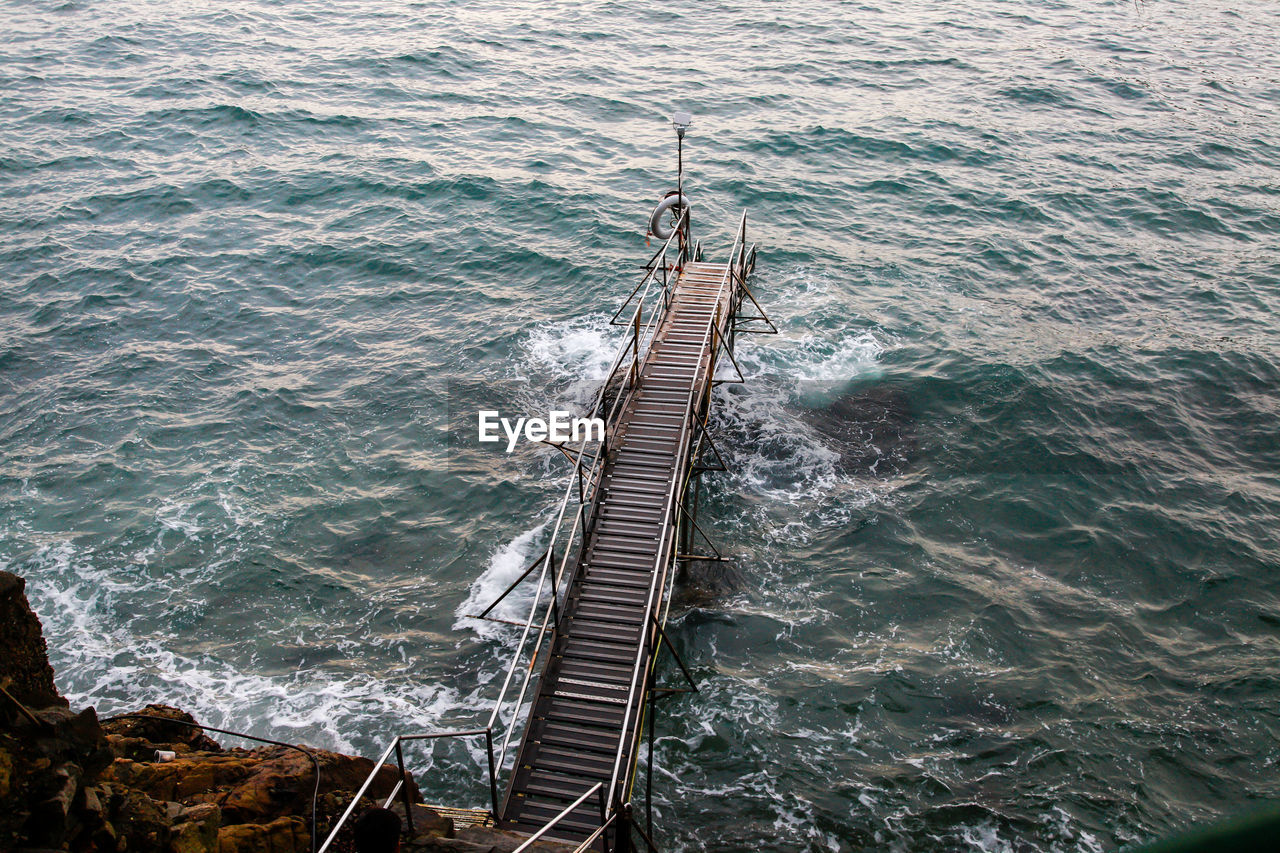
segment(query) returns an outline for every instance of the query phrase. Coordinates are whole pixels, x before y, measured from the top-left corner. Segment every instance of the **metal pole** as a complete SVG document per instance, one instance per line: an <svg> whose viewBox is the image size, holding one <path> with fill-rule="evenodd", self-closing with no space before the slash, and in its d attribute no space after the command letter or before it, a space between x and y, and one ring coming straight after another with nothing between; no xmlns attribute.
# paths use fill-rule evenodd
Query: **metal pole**
<svg viewBox="0 0 1280 853"><path fill-rule="evenodd" d="M615 839L614 850L618 853L633 853L634 849L631 836L631 830L633 823L633 816L630 802L624 804L618 801L613 809L619 816L618 829Z"/></svg>
<svg viewBox="0 0 1280 853"><path fill-rule="evenodd" d="M608 821L606 814L605 795L603 785L598 792L598 802L601 825L602 829L605 827ZM606 831L601 838L603 848L605 853L609 853L610 848L609 837Z"/></svg>
<svg viewBox="0 0 1280 853"><path fill-rule="evenodd" d="M491 791L491 798L494 820L498 821L498 795L494 757L492 730L486 729L485 733L489 767L489 779Z"/></svg>
<svg viewBox="0 0 1280 853"><path fill-rule="evenodd" d="M402 802L405 809L406 821L409 832L407 837L411 838L415 835L413 819L407 784L407 776L404 763L401 741L397 738L395 744L395 750L401 778L401 788Z"/></svg>
<svg viewBox="0 0 1280 853"><path fill-rule="evenodd" d="M649 722L648 745L648 757L646 777L646 806L648 831L650 838L653 834L652 783L655 763L654 754L654 745L656 722L656 711L654 691L654 665L651 663L649 682Z"/></svg>
<svg viewBox="0 0 1280 853"><path fill-rule="evenodd" d="M640 333L641 314L643 309L643 296L638 304L634 319L633 338L632 382L632 388L634 389L638 383L638 348Z"/></svg>

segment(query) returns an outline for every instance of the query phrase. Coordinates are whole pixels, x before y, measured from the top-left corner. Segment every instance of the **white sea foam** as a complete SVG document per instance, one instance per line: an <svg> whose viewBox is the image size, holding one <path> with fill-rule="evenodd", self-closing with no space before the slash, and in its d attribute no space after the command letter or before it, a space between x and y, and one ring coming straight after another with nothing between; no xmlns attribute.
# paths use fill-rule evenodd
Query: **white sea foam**
<svg viewBox="0 0 1280 853"><path fill-rule="evenodd" d="M416 680L408 663L391 674L305 668L277 675L250 673L217 656L175 652L173 638L161 628L147 630L137 618L121 621L122 604L139 594L138 578L101 567L67 540L45 543L23 562L29 597L42 619L62 689L74 707L93 703L104 716L159 702L183 707L206 724L290 739L289 732L297 732L297 739L350 753L373 747L394 728L432 728L449 712L474 707L474 697L461 695L456 687ZM167 599L180 590L166 588L167 578L146 578L147 594L159 592Z"/></svg>
<svg viewBox="0 0 1280 853"><path fill-rule="evenodd" d="M181 533L185 537L193 539L198 538L202 531L202 527L195 518L191 517L194 507L192 503L169 499L165 499L156 512L156 519L165 529Z"/></svg>
<svg viewBox="0 0 1280 853"><path fill-rule="evenodd" d="M468 596L457 609L455 628L472 630L484 638L512 642L515 638L512 627L489 621L465 617L479 614L510 586L539 554L551 520L547 519L501 546L494 552L485 571L472 583ZM531 573L527 581L516 588L489 613L494 617L516 622L525 622L537 587L537 578L543 567Z"/></svg>
<svg viewBox="0 0 1280 853"><path fill-rule="evenodd" d="M532 366L551 371L560 378L599 382L606 377L620 342L619 329L609 324L610 315L598 314L542 325L533 330L523 346Z"/></svg>

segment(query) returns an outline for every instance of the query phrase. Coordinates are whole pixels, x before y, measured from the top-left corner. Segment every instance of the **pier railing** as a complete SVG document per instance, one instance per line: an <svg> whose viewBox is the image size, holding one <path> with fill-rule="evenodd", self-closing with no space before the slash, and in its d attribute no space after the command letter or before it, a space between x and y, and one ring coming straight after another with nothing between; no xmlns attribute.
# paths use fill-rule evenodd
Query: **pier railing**
<svg viewBox="0 0 1280 853"><path fill-rule="evenodd" d="M676 276L683 265L696 258L701 248L690 239L689 207L684 208L672 233L645 265L646 272L610 321L628 328L586 417L603 419L605 426L604 440L589 448L589 430L575 448L555 445L574 465L556 512L548 543L540 556L496 599L481 613L470 617L514 625L522 630L487 723L479 729L398 735L392 740L347 808L334 825L318 853L326 853L380 771L394 753L400 779L384 807L401 798L409 831L413 832L412 810L406 783L409 773L403 757L405 743L484 736L487 756L487 782L494 816L499 813L498 781L513 736L520 722L519 713L533 678L540 649L558 621L561 590L577 546L583 541L608 447L608 439L639 380L641 365L649 346L670 305ZM489 616L496 605L528 579L535 569L540 569L528 617L522 624ZM593 794L601 799L601 828L590 840L598 839L615 820L612 807L617 781L616 770L606 797L603 782L534 835L538 837ZM525 672L514 701L508 699L518 669L526 658ZM736 253L745 229L745 212L735 245ZM631 304L635 303L628 318L619 319ZM503 714L509 707L511 716L504 723Z"/></svg>
<svg viewBox="0 0 1280 853"><path fill-rule="evenodd" d="M656 663L657 643L661 641L676 573L670 570L677 558L684 519L680 510L691 473L692 430L696 427L705 433L707 412L717 360L716 355L721 344L715 338L721 334L722 317L714 315L709 320L702 337L702 350L710 355L700 362L683 409L684 417L677 448L676 477L672 479L664 503L664 527L661 536L671 535L672 547L666 551L659 549L646 604L646 612L654 612L655 598L664 603L662 617L646 628L646 640L638 648L632 671L629 694L635 697L641 688L641 678L649 678ZM607 798L613 809L623 807L623 792L618 788L624 776L624 759L628 756L635 762L642 726L633 724L640 703L628 702L621 731L632 731L630 744L624 739L619 742ZM729 255L730 261L717 290L716 303L720 304L727 288L737 288L749 273L748 258L754 264L754 246L748 256L746 248L746 211L744 211ZM646 842L653 847L650 837L645 837ZM696 396L703 387L702 398Z"/></svg>

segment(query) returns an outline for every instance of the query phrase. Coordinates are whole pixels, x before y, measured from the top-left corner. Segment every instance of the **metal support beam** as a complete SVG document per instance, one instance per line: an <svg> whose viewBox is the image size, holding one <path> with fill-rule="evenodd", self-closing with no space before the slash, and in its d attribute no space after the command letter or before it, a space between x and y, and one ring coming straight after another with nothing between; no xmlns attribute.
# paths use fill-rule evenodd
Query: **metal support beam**
<svg viewBox="0 0 1280 853"><path fill-rule="evenodd" d="M525 580L532 571L536 568L548 557L549 549L543 552L530 566L523 571L519 577L508 586L506 590L502 593L492 602L478 615L468 615L463 618L485 619L490 611ZM490 620L493 621L502 621L500 620Z"/></svg>
<svg viewBox="0 0 1280 853"><path fill-rule="evenodd" d="M662 625L657 622L656 613L652 619L652 624L656 629L659 640L664 643L679 667L686 680L693 692L699 692L697 685L689 671L663 629Z"/></svg>

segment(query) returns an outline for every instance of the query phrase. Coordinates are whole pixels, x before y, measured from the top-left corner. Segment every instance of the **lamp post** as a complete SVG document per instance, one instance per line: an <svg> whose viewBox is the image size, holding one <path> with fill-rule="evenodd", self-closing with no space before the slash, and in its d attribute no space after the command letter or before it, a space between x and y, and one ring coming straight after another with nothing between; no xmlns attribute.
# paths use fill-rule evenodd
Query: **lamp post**
<svg viewBox="0 0 1280 853"><path fill-rule="evenodd" d="M690 112L683 110L676 110L673 115L671 120L678 136L678 183L677 190L679 202L679 208L682 212L685 208L682 184L683 167L682 154L683 139L692 122L692 116ZM689 225L687 217L684 223L686 241Z"/></svg>

